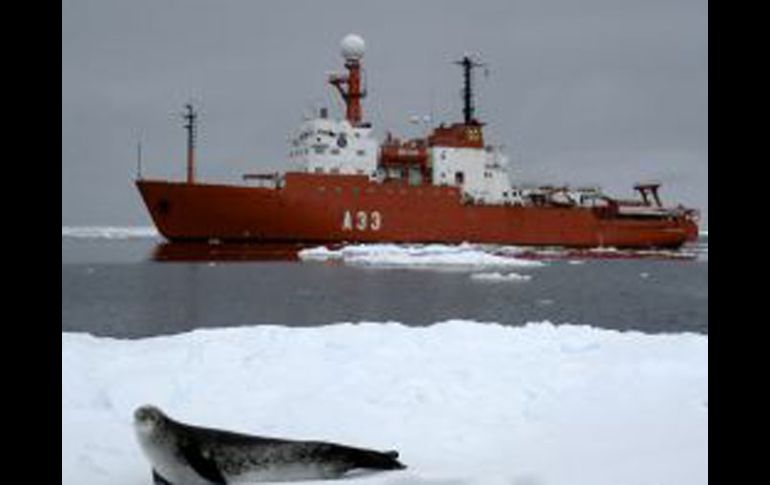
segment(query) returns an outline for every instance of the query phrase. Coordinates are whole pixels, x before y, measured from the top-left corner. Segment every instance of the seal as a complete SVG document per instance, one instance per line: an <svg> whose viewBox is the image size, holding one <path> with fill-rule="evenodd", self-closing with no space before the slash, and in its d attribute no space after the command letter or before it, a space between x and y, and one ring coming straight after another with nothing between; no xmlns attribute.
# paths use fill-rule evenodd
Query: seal
<svg viewBox="0 0 770 485"><path fill-rule="evenodd" d="M153 479L156 485L226 485L267 481L311 480L340 478L350 471L359 469L378 470L394 470L407 468L398 461L398 451L377 451L321 441L304 441L254 436L227 431L189 425L171 419L155 406L146 405L138 408L134 414L134 427L141 447L152 466Z"/></svg>

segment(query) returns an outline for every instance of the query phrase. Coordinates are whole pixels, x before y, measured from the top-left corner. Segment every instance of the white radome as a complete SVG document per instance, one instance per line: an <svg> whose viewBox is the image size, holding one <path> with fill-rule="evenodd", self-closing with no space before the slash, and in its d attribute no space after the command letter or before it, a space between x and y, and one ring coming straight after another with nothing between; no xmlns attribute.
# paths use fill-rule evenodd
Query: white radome
<svg viewBox="0 0 770 485"><path fill-rule="evenodd" d="M358 60L362 58L365 50L365 42L361 36L354 34L349 34L343 38L341 44L342 54L345 59Z"/></svg>

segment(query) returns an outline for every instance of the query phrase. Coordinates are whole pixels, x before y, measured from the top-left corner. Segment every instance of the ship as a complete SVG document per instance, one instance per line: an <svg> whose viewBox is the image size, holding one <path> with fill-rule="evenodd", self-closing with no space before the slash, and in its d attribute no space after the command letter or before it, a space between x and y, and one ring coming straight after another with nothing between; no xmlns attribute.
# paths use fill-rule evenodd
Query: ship
<svg viewBox="0 0 770 485"><path fill-rule="evenodd" d="M698 237L698 210L681 206L664 206L659 195L660 182L636 183L634 198L623 199L609 196L598 187L534 186L511 183L508 159L501 148L485 143L484 124L475 117L473 70L483 66L477 55L465 54L456 63L462 68L462 121L434 126L425 136L401 140L389 133L379 141L370 122L364 120L362 100L368 95L363 69L364 39L352 33L342 40L341 51L346 72L329 74L327 80L344 102L344 116L334 120L323 106L306 116L290 140L287 158L293 168L282 173L249 173L236 183L208 183L195 179L195 137L197 113L191 104L186 105L187 153L187 180L151 180L138 175L136 185L159 233L170 242L331 244L354 243L476 243L526 246L642 248L677 248Z"/></svg>

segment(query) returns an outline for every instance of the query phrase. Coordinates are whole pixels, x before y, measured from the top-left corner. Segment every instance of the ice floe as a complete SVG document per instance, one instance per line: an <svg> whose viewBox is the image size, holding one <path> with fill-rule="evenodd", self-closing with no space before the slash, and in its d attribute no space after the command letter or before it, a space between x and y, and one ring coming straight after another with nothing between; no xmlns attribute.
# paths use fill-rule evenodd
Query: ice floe
<svg viewBox="0 0 770 485"><path fill-rule="evenodd" d="M502 254L483 246L469 244L451 245L442 245L438 244L422 245L373 244L363 244L359 245L349 245L336 249L321 247L306 249L299 252L300 259L307 261L337 261L352 265L380 267L407 267L412 268L431 267L458 268L456 269L486 267L538 267L543 266L542 262L517 257L511 254Z"/></svg>
<svg viewBox="0 0 770 485"><path fill-rule="evenodd" d="M132 239L158 238L160 233L153 227L129 227L107 226L62 226L62 238L93 239L121 240Z"/></svg>
<svg viewBox="0 0 770 485"><path fill-rule="evenodd" d="M488 273L474 273L470 275L470 278L477 281L490 282L518 282L529 281L532 277L531 275L515 273L507 273L492 272Z"/></svg>

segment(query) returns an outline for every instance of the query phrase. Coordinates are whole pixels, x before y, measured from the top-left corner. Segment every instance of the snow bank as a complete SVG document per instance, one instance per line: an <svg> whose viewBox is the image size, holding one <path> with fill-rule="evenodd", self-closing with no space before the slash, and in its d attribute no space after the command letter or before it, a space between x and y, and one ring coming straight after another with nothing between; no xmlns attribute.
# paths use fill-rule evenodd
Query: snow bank
<svg viewBox="0 0 770 485"><path fill-rule="evenodd" d="M154 227L126 227L104 226L80 226L74 227L62 226L62 237L82 239L105 239L116 240L133 239L156 238L160 235Z"/></svg>
<svg viewBox="0 0 770 485"><path fill-rule="evenodd" d="M422 329L393 324L342 324L312 328L259 327L205 330L180 335L132 341L97 338L82 334L62 333L62 485L137 485L150 483L148 463L140 453L131 429L131 414L137 405L153 402L180 420L257 434L299 438L316 438L400 451L408 470L353 477L343 483L366 485L563 485L707 484L708 438L708 337L700 335L648 335L542 323L518 328L453 320Z"/></svg>
<svg viewBox="0 0 770 485"><path fill-rule="evenodd" d="M528 281L532 278L531 275L527 275L515 273L507 273L507 274L496 272L490 273L477 273L471 274L470 278L477 281L490 282L509 282Z"/></svg>
<svg viewBox="0 0 770 485"><path fill-rule="evenodd" d="M477 245L466 244L454 245L442 245L438 244L424 245L370 244L345 246L338 249L329 249L325 247L306 249L299 252L299 258L305 261L338 261L353 265L384 267L408 267L412 268L427 267L465 268L488 267L538 267L544 264L540 262L518 258L512 255L497 254L491 249Z"/></svg>

